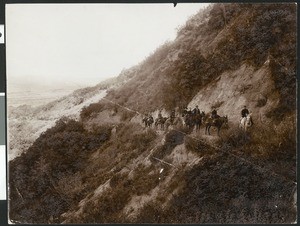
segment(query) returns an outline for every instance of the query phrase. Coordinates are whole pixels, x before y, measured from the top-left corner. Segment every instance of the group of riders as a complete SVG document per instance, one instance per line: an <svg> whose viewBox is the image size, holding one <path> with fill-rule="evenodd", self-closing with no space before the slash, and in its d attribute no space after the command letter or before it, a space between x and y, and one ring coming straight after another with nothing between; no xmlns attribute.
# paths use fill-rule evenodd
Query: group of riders
<svg viewBox="0 0 300 226"><path fill-rule="evenodd" d="M184 123L187 127L192 128L196 125L196 130L200 128L200 124L204 122L204 118L213 126L218 123L217 122L222 117L218 115L216 108L213 108L213 109L209 115L206 115L204 111L200 111L200 110L197 104L194 109L188 108L184 108L181 115ZM155 120L151 114L148 114L144 117L143 122L144 122L146 127L151 127L152 124L155 123L155 126L161 125L162 129L167 119L171 125L173 124L177 116L175 110L172 110L169 116L170 117L163 117L162 112L163 111L159 109L158 116ZM241 111L241 121L246 118L249 114L249 111L245 105L244 107ZM250 117L250 121L253 126L253 124L252 117L251 119ZM227 121L227 117L228 116L224 117Z"/></svg>

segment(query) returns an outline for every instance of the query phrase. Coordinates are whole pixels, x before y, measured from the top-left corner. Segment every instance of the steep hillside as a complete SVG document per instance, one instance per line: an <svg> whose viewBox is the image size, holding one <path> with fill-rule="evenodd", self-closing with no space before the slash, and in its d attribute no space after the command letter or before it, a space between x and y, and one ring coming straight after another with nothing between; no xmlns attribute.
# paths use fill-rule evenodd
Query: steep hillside
<svg viewBox="0 0 300 226"><path fill-rule="evenodd" d="M200 109L206 112L211 112L212 108L217 108L220 115L227 115L230 117L230 121L234 122L235 124L239 122L240 118L240 111L245 104L251 111L252 115L257 122L261 123L261 121L265 122L269 122L272 120L267 117L267 113L276 111L279 104L280 96L279 91L275 88L275 84L272 78L268 63L266 62L263 66L258 69L256 69L252 66L245 64L236 70L227 71L222 74L207 86L206 86L198 93L194 97L189 104L189 107L193 108L198 104Z"/></svg>
<svg viewBox="0 0 300 226"><path fill-rule="evenodd" d="M169 110L176 107L185 107L201 89L220 76L223 72L235 71L246 65L253 67L253 72L262 67L268 60L269 70L279 94L279 103L277 111L279 115L283 112L295 110L296 56L296 34L295 5L289 4L215 4L192 18L179 30L177 39L173 42L165 44L143 62L137 72L138 76L118 90L108 93L108 98L115 102L132 108L142 112L154 110L161 107Z"/></svg>
<svg viewBox="0 0 300 226"><path fill-rule="evenodd" d="M213 4L190 19L179 31L175 41L164 44L137 66L122 73L126 78L117 86L106 88L106 97L99 87L94 87L102 100L85 98L78 109L73 106L69 111L76 112L76 118L62 118L42 133L24 153L9 163L10 206L9 216L12 222L35 223L294 223L297 215L296 200L297 183L296 178L296 10L295 4ZM198 131L185 127L180 112L185 107L194 108L195 104L208 114L215 107L220 115L228 115L228 126L222 126L219 137L213 127L209 136L205 133L202 125ZM167 121L164 127L145 127L141 120L150 112L156 120L159 108L166 117L172 109L176 109L176 119L173 124ZM243 105L247 105L253 116L254 124L247 132L239 129L240 110ZM94 99L98 94L94 93L89 97ZM85 94L78 91L79 97Z"/></svg>

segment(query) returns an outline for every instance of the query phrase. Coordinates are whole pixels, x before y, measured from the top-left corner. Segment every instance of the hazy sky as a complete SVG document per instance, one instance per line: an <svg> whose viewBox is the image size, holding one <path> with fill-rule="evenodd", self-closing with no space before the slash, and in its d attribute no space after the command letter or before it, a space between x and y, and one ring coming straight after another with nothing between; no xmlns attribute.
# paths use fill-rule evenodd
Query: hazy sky
<svg viewBox="0 0 300 226"><path fill-rule="evenodd" d="M15 84L47 84L54 85L67 84L72 85L76 84L93 85L106 78L118 75L122 69L131 67L144 59L159 46L168 40L173 40L176 36L177 28L185 23L188 18L198 12L200 8L207 6L208 4L193 3L189 4L180 3L175 7L171 4L12 4L6 5L6 26L7 72L8 87Z"/></svg>

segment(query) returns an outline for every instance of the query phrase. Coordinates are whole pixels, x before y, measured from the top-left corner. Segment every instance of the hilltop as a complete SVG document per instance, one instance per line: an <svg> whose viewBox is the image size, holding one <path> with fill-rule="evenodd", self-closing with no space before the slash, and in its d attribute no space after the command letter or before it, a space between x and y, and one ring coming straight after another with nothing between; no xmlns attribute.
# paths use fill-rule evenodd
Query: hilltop
<svg viewBox="0 0 300 226"><path fill-rule="evenodd" d="M134 67L122 72L118 78L87 89L80 90L57 102L40 107L36 112L47 109L42 115L54 116L53 126L44 130L25 148L24 152L9 163L10 210L9 215L11 222L34 223L293 223L296 218L296 47L296 4L228 4L213 4L188 20L179 30L175 40L164 44L142 62ZM228 115L229 126L221 129L220 138L213 129L211 136L204 134L203 125L198 133L182 125L172 126L165 130L153 127L145 128L141 121L145 113L152 113L155 119L160 108L166 117L174 108L179 114L184 107L197 106L208 114L215 107L221 115ZM242 105L247 105L253 116L254 126L247 132L241 131L238 126ZM24 112L30 111L24 106Z"/></svg>

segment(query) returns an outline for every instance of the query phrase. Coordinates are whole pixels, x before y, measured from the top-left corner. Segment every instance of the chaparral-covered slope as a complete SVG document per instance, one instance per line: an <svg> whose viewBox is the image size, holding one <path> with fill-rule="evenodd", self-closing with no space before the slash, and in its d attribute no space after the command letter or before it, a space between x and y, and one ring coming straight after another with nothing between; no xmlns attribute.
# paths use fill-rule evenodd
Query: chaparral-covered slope
<svg viewBox="0 0 300 226"><path fill-rule="evenodd" d="M35 223L294 223L296 218L296 79L296 4L213 4L193 17L179 30L177 39L160 47L142 63L127 72L128 80L119 86L108 89L105 98L81 109L79 120L64 118L56 122L55 126L42 133L24 153L9 163L9 217L12 222ZM207 113L215 107L220 115L228 115L229 127L221 129L220 138L213 129L211 136L204 134L203 126L198 132L189 130L184 125L170 126L168 130L157 128L144 128L142 121L143 114L151 112L156 117L159 108L165 116L173 109L179 111L187 106L193 108L196 104ZM246 133L237 128L242 106L247 105L253 116L254 126Z"/></svg>

